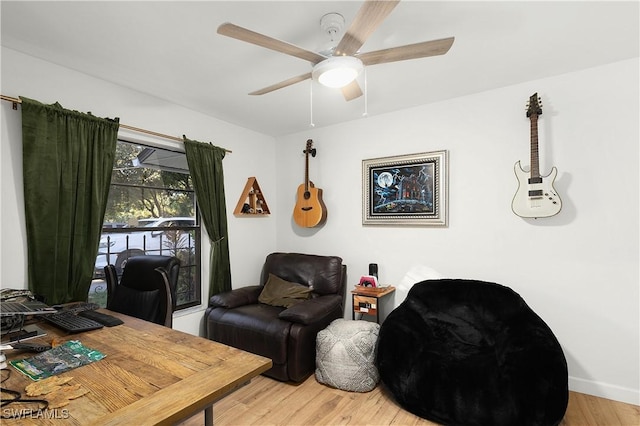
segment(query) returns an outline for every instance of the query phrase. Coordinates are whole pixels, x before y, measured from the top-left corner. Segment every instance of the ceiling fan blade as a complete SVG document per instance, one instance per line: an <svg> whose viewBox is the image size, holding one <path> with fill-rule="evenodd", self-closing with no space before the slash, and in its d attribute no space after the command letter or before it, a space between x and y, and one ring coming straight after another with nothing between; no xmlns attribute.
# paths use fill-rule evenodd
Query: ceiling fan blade
<svg viewBox="0 0 640 426"><path fill-rule="evenodd" d="M230 23L222 23L216 31L220 34L279 52L303 59L315 64L327 58L317 53L299 47L283 41L272 38L267 36Z"/></svg>
<svg viewBox="0 0 640 426"><path fill-rule="evenodd" d="M262 95L297 83L311 78L311 72L294 77L256 91L249 93L249 95Z"/></svg>
<svg viewBox="0 0 640 426"><path fill-rule="evenodd" d="M392 1L366 1L361 7L349 28L335 49L335 55L343 55L350 56L356 53L362 46L368 38L384 20L400 1L394 0Z"/></svg>
<svg viewBox="0 0 640 426"><path fill-rule="evenodd" d="M434 56L442 55L447 53L451 47L454 41L454 37L450 37L442 39L423 42L365 53L355 56L362 61L365 66L399 61Z"/></svg>
<svg viewBox="0 0 640 426"><path fill-rule="evenodd" d="M356 79L349 84L345 86L341 89L343 95L346 101L350 101L359 97L362 96L363 93Z"/></svg>

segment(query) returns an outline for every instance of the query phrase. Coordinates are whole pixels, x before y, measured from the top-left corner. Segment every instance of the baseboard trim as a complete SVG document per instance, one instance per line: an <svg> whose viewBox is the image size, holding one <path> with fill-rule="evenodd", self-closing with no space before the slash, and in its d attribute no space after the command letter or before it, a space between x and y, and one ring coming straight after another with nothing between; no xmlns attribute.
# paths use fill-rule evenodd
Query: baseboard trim
<svg viewBox="0 0 640 426"><path fill-rule="evenodd" d="M569 389L573 391L622 402L640 406L640 390L623 387L569 376Z"/></svg>

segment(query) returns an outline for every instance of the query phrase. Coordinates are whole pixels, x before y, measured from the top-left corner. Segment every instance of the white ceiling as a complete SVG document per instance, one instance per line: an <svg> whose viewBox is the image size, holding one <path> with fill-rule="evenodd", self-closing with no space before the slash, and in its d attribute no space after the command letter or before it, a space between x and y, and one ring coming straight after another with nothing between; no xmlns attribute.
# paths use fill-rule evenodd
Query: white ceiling
<svg viewBox="0 0 640 426"><path fill-rule="evenodd" d="M318 127L359 119L365 110L364 96L347 103L339 91L306 81L262 96L251 96L247 93L309 71L311 66L303 60L219 35L215 31L222 22L230 22L316 52L324 40L318 21L325 13L338 12L344 16L348 25L361 5L361 1L172 1L38 2L1 0L1 42L4 46L143 92L244 127L275 136L306 130L310 124L310 92L313 85L313 122ZM443 56L371 66L367 68L367 109L370 116L565 73L639 56L639 2L549 1L495 1L406 1L401 2L364 45L363 52L452 36L455 41L449 53Z"/></svg>

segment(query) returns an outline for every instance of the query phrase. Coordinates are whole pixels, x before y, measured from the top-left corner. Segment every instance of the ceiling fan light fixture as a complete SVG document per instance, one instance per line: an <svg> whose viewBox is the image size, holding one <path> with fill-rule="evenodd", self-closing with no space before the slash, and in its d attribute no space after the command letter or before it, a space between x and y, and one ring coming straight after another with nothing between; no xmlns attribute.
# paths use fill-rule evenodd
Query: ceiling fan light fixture
<svg viewBox="0 0 640 426"><path fill-rule="evenodd" d="M312 78L325 86L333 88L341 88L349 84L357 77L364 67L362 61L356 57L346 56L331 57L320 62L313 67L312 74Z"/></svg>

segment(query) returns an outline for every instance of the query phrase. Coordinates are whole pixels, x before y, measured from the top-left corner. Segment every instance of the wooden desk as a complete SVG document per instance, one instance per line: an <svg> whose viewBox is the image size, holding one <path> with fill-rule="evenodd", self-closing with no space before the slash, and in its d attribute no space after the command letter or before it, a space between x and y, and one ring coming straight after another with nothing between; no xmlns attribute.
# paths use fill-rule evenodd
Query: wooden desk
<svg viewBox="0 0 640 426"><path fill-rule="evenodd" d="M60 375L74 377L70 384L80 384L90 391L87 395L72 401L64 408L68 414L69 419L25 418L18 420L6 420L7 424L17 424L58 425L62 424L107 425L172 425L200 411L205 410L205 423L213 424L212 403L270 368L272 364L269 359L215 342L107 310L103 311L122 319L125 323L121 325L72 335L42 321L37 324L48 333L42 339L49 342L54 336L59 343L70 340L79 340L86 346L106 354L104 359ZM24 388L32 381L10 366L11 378L2 384L4 388L20 391L25 399ZM30 357L31 353L6 351L8 360Z"/></svg>

